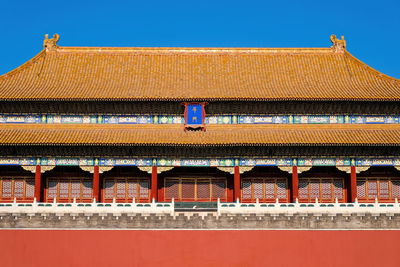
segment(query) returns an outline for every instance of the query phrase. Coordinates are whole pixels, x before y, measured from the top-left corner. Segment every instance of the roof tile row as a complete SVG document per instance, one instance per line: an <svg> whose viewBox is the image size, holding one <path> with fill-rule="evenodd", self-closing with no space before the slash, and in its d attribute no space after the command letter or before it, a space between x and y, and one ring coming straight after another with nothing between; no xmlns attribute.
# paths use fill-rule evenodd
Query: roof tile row
<svg viewBox="0 0 400 267"><path fill-rule="evenodd" d="M157 145L180 146L196 145L203 146L272 145L400 145L400 125L289 125L210 125L205 132L201 131L185 131L181 125L60 125L25 125L6 124L0 126L0 143L7 145Z"/></svg>

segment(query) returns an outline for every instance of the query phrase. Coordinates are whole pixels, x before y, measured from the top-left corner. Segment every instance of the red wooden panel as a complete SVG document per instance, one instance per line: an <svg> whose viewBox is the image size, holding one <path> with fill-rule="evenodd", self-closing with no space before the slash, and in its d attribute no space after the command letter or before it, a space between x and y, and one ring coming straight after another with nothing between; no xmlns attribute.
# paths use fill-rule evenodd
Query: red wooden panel
<svg viewBox="0 0 400 267"><path fill-rule="evenodd" d="M344 188L343 180L341 179L335 179L333 182L334 198L339 200L344 198L343 188Z"/></svg>
<svg viewBox="0 0 400 267"><path fill-rule="evenodd" d="M165 198L169 200L173 198L176 200L179 200L179 180L173 180L167 179L165 183Z"/></svg>
<svg viewBox="0 0 400 267"><path fill-rule="evenodd" d="M268 178L265 182L265 198L268 199L274 200L276 199L275 188L275 180L269 179Z"/></svg>
<svg viewBox="0 0 400 267"><path fill-rule="evenodd" d="M277 198L280 199L288 199L288 195L287 184L286 180L278 180L276 184L277 184Z"/></svg>
<svg viewBox="0 0 400 267"><path fill-rule="evenodd" d="M59 193L58 197L61 199L68 199L69 197L69 193L70 187L69 189L70 183L69 181L62 180L64 181L59 181Z"/></svg>
<svg viewBox="0 0 400 267"><path fill-rule="evenodd" d="M264 181L259 179L255 179L254 181L253 179L253 199L263 199L264 197L264 191L263 187ZM273 190L273 192L275 196L275 192Z"/></svg>
<svg viewBox="0 0 400 267"><path fill-rule="evenodd" d="M392 180L391 183L392 198L400 198L400 180Z"/></svg>
<svg viewBox="0 0 400 267"><path fill-rule="evenodd" d="M389 199L390 196L389 191L389 181L387 180L380 180L379 185L379 198L382 199Z"/></svg>
<svg viewBox="0 0 400 267"><path fill-rule="evenodd" d="M114 198L114 189L115 181L113 180L106 180L106 182L104 184L104 198L106 199L110 199Z"/></svg>
<svg viewBox="0 0 400 267"><path fill-rule="evenodd" d="M357 197L358 199L362 199L367 198L366 187L366 181L360 180L358 180L357 183Z"/></svg>
<svg viewBox="0 0 400 267"><path fill-rule="evenodd" d="M138 185L137 181L133 180L128 180L128 198L130 199L137 198L138 196Z"/></svg>
<svg viewBox="0 0 400 267"><path fill-rule="evenodd" d="M73 180L75 181L71 181L71 193L70 195L72 199L75 198L77 199L80 198L81 194L81 181L77 180Z"/></svg>
<svg viewBox="0 0 400 267"><path fill-rule="evenodd" d="M2 183L2 198L11 198L12 196L12 180L3 180Z"/></svg>
<svg viewBox="0 0 400 267"><path fill-rule="evenodd" d="M82 197L85 198L92 198L93 188L93 182L88 180L84 180L82 183Z"/></svg>
<svg viewBox="0 0 400 267"><path fill-rule="evenodd" d="M117 180L116 185L116 196L114 196L118 199L125 199L126 197L126 181L124 180Z"/></svg>
<svg viewBox="0 0 400 267"><path fill-rule="evenodd" d="M17 198L23 198L24 196L24 180L20 179L15 179L14 182L14 197Z"/></svg>
<svg viewBox="0 0 400 267"><path fill-rule="evenodd" d="M321 182L321 196L322 200L332 200L332 182L331 180L323 179Z"/></svg>
<svg viewBox="0 0 400 267"><path fill-rule="evenodd" d="M226 199L226 181L224 180L212 180L212 197L213 199L217 199L220 198L221 200Z"/></svg>
<svg viewBox="0 0 400 267"><path fill-rule="evenodd" d="M373 199L377 198L378 196L378 182L375 180L369 180L367 184L368 189L367 193L368 191L368 198Z"/></svg>
<svg viewBox="0 0 400 267"><path fill-rule="evenodd" d="M33 179L27 179L26 182L26 191L25 189L26 198L32 198L34 197L35 185L35 180Z"/></svg>
<svg viewBox="0 0 400 267"><path fill-rule="evenodd" d="M183 179L181 183L181 192L182 200L192 200L192 202L195 198L195 180L190 179Z"/></svg>
<svg viewBox="0 0 400 267"><path fill-rule="evenodd" d="M309 188L309 194L311 201L313 201L317 198L320 198L320 184L319 180L315 180L313 179L308 183L310 183Z"/></svg>
<svg viewBox="0 0 400 267"><path fill-rule="evenodd" d="M140 180L139 184L139 188L140 190L139 195L141 199L149 199L150 197L149 193L150 193L149 181Z"/></svg>
<svg viewBox="0 0 400 267"><path fill-rule="evenodd" d="M197 184L197 199L209 200L210 198L210 181L208 180L204 180L202 181L198 181ZM214 192L213 190L213 194L214 196ZM214 188L213 189L214 191Z"/></svg>
<svg viewBox="0 0 400 267"><path fill-rule="evenodd" d="M53 180L48 182L47 195L48 198L56 198L57 196L57 192L58 182Z"/></svg>
<svg viewBox="0 0 400 267"><path fill-rule="evenodd" d="M243 180L242 183L242 199L245 200L251 200L252 198L252 189L251 191L252 184L251 180Z"/></svg>
<svg viewBox="0 0 400 267"><path fill-rule="evenodd" d="M309 184L308 180L304 179L299 179L299 199L309 199L309 194L308 190Z"/></svg>

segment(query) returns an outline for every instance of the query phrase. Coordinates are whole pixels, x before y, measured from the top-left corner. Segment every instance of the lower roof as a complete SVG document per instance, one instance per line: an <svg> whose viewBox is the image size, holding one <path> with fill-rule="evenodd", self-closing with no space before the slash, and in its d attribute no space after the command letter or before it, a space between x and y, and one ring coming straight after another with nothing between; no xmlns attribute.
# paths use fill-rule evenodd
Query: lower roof
<svg viewBox="0 0 400 267"><path fill-rule="evenodd" d="M183 125L110 125L94 124L72 125L61 124L57 125L53 124L2 124L0 128L0 144L7 145L111 145L132 146L137 145L160 146L257 146L302 145L307 146L320 145L380 145L385 146L400 145L400 125L391 124L387 125L376 125L372 124L364 125L347 124L341 125L298 125L294 124L272 125L208 125L206 131L184 131Z"/></svg>

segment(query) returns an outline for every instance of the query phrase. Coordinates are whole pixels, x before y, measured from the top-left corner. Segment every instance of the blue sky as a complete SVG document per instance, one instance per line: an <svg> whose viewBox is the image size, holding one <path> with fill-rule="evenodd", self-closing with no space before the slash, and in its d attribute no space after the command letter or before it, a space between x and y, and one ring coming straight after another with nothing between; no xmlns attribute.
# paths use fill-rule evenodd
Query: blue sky
<svg viewBox="0 0 400 267"><path fill-rule="evenodd" d="M298 0L258 1L253 0L239 1L230 0L176 1L116 1L74 1L12 1L0 0L0 75L8 72L30 59L40 51L45 34L60 33L59 46L111 46L208 47L327 47L331 45L329 38L330 34L345 35L348 51L372 67L388 75L400 79L400 0L362 1L341 0L321 1Z"/></svg>

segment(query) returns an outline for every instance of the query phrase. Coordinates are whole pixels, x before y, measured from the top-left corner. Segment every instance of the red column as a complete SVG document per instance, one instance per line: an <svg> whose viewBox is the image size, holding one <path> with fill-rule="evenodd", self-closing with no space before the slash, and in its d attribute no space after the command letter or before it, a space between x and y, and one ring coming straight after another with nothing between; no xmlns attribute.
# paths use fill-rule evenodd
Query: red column
<svg viewBox="0 0 400 267"><path fill-rule="evenodd" d="M41 202L41 167L40 165L36 165L35 176L35 187L34 196L36 199L36 201Z"/></svg>
<svg viewBox="0 0 400 267"><path fill-rule="evenodd" d="M93 179L93 197L97 200L95 201L99 202L101 201L99 195L99 166L94 166Z"/></svg>
<svg viewBox="0 0 400 267"><path fill-rule="evenodd" d="M357 196L357 185L356 170L356 166L351 166L351 171L350 184L351 202L354 202Z"/></svg>
<svg viewBox="0 0 400 267"><path fill-rule="evenodd" d="M295 202L298 197L298 167L296 166L292 166L292 188L291 192L292 198L292 202Z"/></svg>
<svg viewBox="0 0 400 267"><path fill-rule="evenodd" d="M234 201L237 201L237 199L241 200L241 194L240 177L240 173L239 166L235 166L234 169Z"/></svg>
<svg viewBox="0 0 400 267"><path fill-rule="evenodd" d="M154 197L155 202L156 201L158 201L158 197L157 182L157 166L152 166L151 184L151 201L152 201Z"/></svg>

